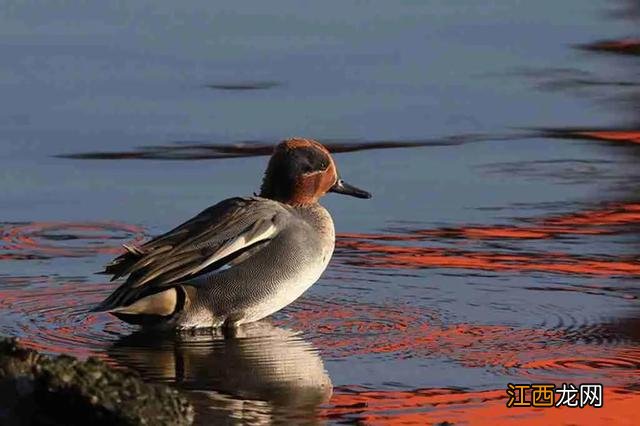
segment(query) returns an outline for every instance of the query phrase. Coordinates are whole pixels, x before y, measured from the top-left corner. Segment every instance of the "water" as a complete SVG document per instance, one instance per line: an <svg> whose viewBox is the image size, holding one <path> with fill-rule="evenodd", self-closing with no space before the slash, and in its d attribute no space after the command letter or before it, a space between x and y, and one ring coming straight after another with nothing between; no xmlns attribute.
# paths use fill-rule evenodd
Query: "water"
<svg viewBox="0 0 640 426"><path fill-rule="evenodd" d="M636 1L567 2L351 2L189 3L160 2L84 3L4 2L0 7L0 236L0 334L20 336L26 345L49 352L99 357L116 366L134 368L149 380L171 383L186 390L198 410L198 424L291 422L322 423L408 423L451 422L638 423L640 369L638 232L640 228L640 195L637 190L640 131L637 32L640 4ZM333 213L339 235L335 255L323 278L292 306L233 337L211 334L148 336L106 315L86 316L85 309L105 297L115 286L94 273L119 252L121 243L136 243L167 230L222 198L256 191L272 144L293 134L316 138L332 146L343 177L375 194L369 202L331 195L323 202ZM505 389L508 382L604 383L604 409L507 410Z"/></svg>

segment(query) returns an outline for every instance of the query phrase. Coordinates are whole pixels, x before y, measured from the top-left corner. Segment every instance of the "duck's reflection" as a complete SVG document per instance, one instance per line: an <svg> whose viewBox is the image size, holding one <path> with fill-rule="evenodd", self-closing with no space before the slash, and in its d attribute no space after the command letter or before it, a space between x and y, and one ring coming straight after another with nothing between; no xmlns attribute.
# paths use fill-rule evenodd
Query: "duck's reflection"
<svg viewBox="0 0 640 426"><path fill-rule="evenodd" d="M266 321L245 325L233 333L213 331L167 335L136 333L122 338L109 349L109 356L118 363L137 371L150 380L173 382L183 389L188 389L197 411L197 423L208 424L242 423L263 424L277 422L316 423L316 412L321 404L328 401L332 393L332 384L317 350L293 331L274 326Z"/></svg>

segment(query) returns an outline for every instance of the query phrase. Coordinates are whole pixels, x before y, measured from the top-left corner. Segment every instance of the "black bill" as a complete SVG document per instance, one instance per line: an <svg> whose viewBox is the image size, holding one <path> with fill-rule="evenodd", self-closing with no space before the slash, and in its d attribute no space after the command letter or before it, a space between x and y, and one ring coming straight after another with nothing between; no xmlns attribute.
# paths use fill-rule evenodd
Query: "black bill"
<svg viewBox="0 0 640 426"><path fill-rule="evenodd" d="M339 180L330 188L329 192L333 192L347 195L355 197L364 199L368 199L372 197L370 193L364 190L360 189L345 182L341 179L337 179Z"/></svg>

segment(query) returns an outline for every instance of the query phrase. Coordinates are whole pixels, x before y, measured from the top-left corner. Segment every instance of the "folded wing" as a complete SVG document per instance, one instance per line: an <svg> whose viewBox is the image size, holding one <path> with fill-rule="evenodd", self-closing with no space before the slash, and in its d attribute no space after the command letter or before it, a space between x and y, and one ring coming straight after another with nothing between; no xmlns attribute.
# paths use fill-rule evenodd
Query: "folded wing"
<svg viewBox="0 0 640 426"><path fill-rule="evenodd" d="M256 253L279 233L290 216L290 212L279 203L262 198L234 198L223 201L205 210L187 222L139 247L124 246L127 251L106 266L104 273L113 275L112 280L128 275L125 283L93 310L132 313L138 310L166 315L175 309L180 288L174 288L180 283L200 275L234 265Z"/></svg>

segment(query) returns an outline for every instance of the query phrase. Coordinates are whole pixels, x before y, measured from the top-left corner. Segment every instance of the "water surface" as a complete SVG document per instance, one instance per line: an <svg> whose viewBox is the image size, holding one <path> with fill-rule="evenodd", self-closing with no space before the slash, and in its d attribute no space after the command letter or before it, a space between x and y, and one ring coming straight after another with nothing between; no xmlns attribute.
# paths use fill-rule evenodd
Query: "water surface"
<svg viewBox="0 0 640 426"><path fill-rule="evenodd" d="M638 1L559 2L325 2L305 5L287 1L243 4L199 1L185 5L172 2L80 3L4 2L0 16L0 334L20 336L26 345L51 353L97 356L116 366L136 369L148 380L171 383L187 391L196 406L199 424L295 422L329 424L359 421L370 424L537 422L567 424L637 423L640 379L639 242L640 202L638 162L640 158ZM299 300L275 316L230 336L213 333L145 335L107 315L86 316L86 309L106 296L116 285L93 273L121 251L121 243L135 244L169 229L222 198L255 192L272 145L287 136L315 137L332 148L343 177L375 194L369 202L330 195L324 203L334 215L338 236L336 252L325 275ZM505 390L508 382L604 383L605 408L508 411Z"/></svg>

